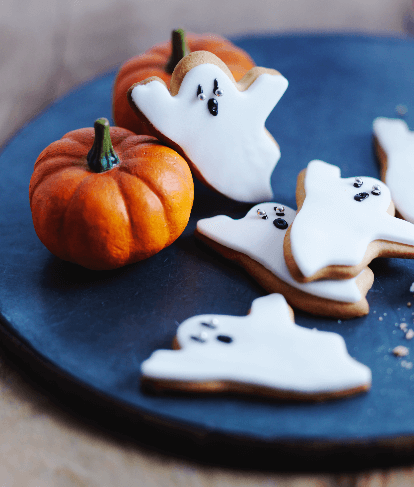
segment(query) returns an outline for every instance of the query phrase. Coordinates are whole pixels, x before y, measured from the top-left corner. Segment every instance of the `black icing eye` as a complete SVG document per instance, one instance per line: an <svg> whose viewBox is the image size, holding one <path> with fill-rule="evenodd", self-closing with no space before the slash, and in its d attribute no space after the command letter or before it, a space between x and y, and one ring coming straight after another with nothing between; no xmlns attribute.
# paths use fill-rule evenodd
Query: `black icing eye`
<svg viewBox="0 0 414 487"><path fill-rule="evenodd" d="M202 322L200 324L205 327L212 329L218 328L217 327L214 323Z"/></svg>
<svg viewBox="0 0 414 487"><path fill-rule="evenodd" d="M191 336L190 338L195 341L201 343L205 343L206 339L207 338L205 338L201 335L197 336Z"/></svg>
<svg viewBox="0 0 414 487"><path fill-rule="evenodd" d="M203 92L202 86L199 83L197 90L197 98L201 101L205 100L206 97Z"/></svg>
<svg viewBox="0 0 414 487"><path fill-rule="evenodd" d="M257 211L257 215L263 219L265 220L269 218L268 217L266 211L259 209Z"/></svg>
<svg viewBox="0 0 414 487"><path fill-rule="evenodd" d="M369 197L369 193L365 192L363 192L355 195L354 198L356 201L360 202L364 200Z"/></svg>
<svg viewBox="0 0 414 487"><path fill-rule="evenodd" d="M359 188L363 185L363 181L362 178L358 177L356 177L353 184L354 187Z"/></svg>
<svg viewBox="0 0 414 487"><path fill-rule="evenodd" d="M376 196L379 196L381 193L381 188L379 184L374 184L376 185L373 185L371 193Z"/></svg>
<svg viewBox="0 0 414 487"><path fill-rule="evenodd" d="M221 342L228 344L229 344L234 340L229 336L223 335L219 335L215 338Z"/></svg>
<svg viewBox="0 0 414 487"><path fill-rule="evenodd" d="M278 218L274 220L273 223L274 224L276 228L281 229L287 229L288 227L288 223L282 218Z"/></svg>
<svg viewBox="0 0 414 487"><path fill-rule="evenodd" d="M214 84L213 93L217 96L219 97L223 95L223 90L220 89L218 85L218 80L216 79L214 79Z"/></svg>

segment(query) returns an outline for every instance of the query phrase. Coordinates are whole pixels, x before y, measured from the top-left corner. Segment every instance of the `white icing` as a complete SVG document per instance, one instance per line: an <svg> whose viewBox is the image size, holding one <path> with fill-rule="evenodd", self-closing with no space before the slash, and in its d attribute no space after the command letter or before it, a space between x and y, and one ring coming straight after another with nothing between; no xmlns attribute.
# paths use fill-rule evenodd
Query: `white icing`
<svg viewBox="0 0 414 487"><path fill-rule="evenodd" d="M387 210L391 202L390 191L384 183L372 177L362 177L363 184L359 189L353 186L354 178L340 178L340 168L315 159L308 164L305 180L306 198L291 227L290 236L292 255L297 265L305 277L310 277L321 269L331 265L355 266L361 262L370 243L376 240L383 240L405 244L414 245L414 225L408 222L389 215ZM354 200L354 195L362 192L369 192L369 197L360 202ZM380 184L381 193L378 197L370 194L374 184Z"/></svg>
<svg viewBox="0 0 414 487"><path fill-rule="evenodd" d="M312 394L327 392L342 391L371 384L371 373L370 369L349 356L343 338L338 334L307 329L299 326L291 321L287 304L283 296L279 294L273 294L253 300L250 314L244 317L213 315L195 316L183 322L176 331L180 350L158 350L142 363L141 370L145 377L178 381L234 381L241 383ZM234 341L225 344L217 339L218 334L229 337ZM216 325L215 329L204 327L201 322L211 323L214 318ZM193 340L191 336L202 337L205 341L201 343Z"/></svg>
<svg viewBox="0 0 414 487"><path fill-rule="evenodd" d="M281 205L277 203L262 203L252 208L243 219L235 220L223 215L200 220L197 224L197 230L206 237L226 247L245 254L262 265L280 279L291 286L309 294L331 300L350 303L358 302L362 297L356 283L356 278L344 280L331 280L317 281L303 284L299 283L292 278L286 265L283 252L283 242L286 230L276 228L272 221L277 218L283 218L290 225L294 220L296 213L293 209L285 206L285 216L277 217L274 208ZM263 220L257 213L258 209L263 210L267 213L269 219Z"/></svg>
<svg viewBox="0 0 414 487"><path fill-rule="evenodd" d="M397 119L376 118L373 124L373 131L379 143L385 152L387 157L387 168L385 181L391 192L394 204L401 215L407 220L414 223L414 132L410 131L407 125L403 120Z"/></svg>
<svg viewBox="0 0 414 487"><path fill-rule="evenodd" d="M202 64L193 68L185 75L177 95L171 96L165 85L156 80L144 85L138 85L132 90L131 97L134 103L156 129L179 146L198 169L206 182L222 194L239 201L248 202L270 200L272 196L270 177L280 157L280 150L263 126L266 119L287 88L289 82L281 75L261 74L246 91L239 91L233 82L218 66L211 64ZM218 116L211 115L207 107L208 99L215 98L218 103ZM213 94L214 79L218 80L219 87L223 92L223 96L218 97ZM197 86L201 84L206 100L200 101L197 96Z"/></svg>

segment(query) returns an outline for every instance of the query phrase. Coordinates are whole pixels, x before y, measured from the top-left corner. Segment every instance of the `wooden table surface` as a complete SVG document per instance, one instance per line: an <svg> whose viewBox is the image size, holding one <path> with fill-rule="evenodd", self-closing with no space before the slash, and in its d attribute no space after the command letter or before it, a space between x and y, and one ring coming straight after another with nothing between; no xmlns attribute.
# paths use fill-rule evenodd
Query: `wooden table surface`
<svg viewBox="0 0 414 487"><path fill-rule="evenodd" d="M0 345L0 486L5 487L99 487L125 486L154 487L182 486L191 487L254 487L258 486L327 487L335 486L346 487L402 487L414 485L414 467L410 466L389 468L385 470L371 470L348 473L300 472L300 465L288 465L289 472L251 471L204 464L171 454L158 452L136 440L107 431L64 407L51 392L53 384L46 388L17 360L4 347ZM68 403L77 400L73 397L67 397Z"/></svg>

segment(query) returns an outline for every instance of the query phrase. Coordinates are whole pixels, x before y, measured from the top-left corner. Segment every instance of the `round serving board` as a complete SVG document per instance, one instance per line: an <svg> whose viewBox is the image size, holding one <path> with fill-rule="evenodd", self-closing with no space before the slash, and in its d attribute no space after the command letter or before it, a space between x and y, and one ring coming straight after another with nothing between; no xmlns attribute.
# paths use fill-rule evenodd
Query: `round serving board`
<svg viewBox="0 0 414 487"><path fill-rule="evenodd" d="M349 459L392 451L407 455L414 444L414 369L409 368L414 355L414 342L407 341L399 327L402 321L413 327L413 309L406 304L414 299L409 290L414 278L414 261L377 259L372 265L376 281L367 296L372 311L364 318L345 321L318 318L296 311L298 325L341 333L351 355L372 369L373 380L371 392L352 398L321 403L284 403L251 398L220 396L150 395L140 390L140 365L155 349L170 348L178 324L192 315L208 313L246 315L253 300L265 293L245 272L196 241L193 234L198 219L220 214L242 218L250 206L230 201L196 183L195 203L187 229L175 243L148 260L115 271L95 272L62 261L50 254L37 238L33 228L27 191L35 160L44 147L71 130L92 125L96 117L111 117L111 91L115 73L109 73L88 83L56 102L24 127L3 150L0 159L0 240L0 291L1 329L6 344L51 384L69 392L67 401L91 400L109 424L113 413L123 417L132 425L139 424L158 435L159 447L175 436L178 442L186 442L194 453L199 448L224 462L232 450L241 458L263 457L275 467L275 452L295 458L329 458L333 451ZM267 121L267 128L279 143L282 155L272 177L275 200L295 208L296 175L314 158L340 166L343 177L380 175L372 148L372 120L378 116L396 117L395 107L402 103L409 108L405 119L414 129L414 43L411 39L347 36L287 36L242 38L235 42L250 53L257 65L278 69L289 81L289 87ZM392 355L391 350L401 343L411 349L404 361ZM139 427L134 434L142 440Z"/></svg>

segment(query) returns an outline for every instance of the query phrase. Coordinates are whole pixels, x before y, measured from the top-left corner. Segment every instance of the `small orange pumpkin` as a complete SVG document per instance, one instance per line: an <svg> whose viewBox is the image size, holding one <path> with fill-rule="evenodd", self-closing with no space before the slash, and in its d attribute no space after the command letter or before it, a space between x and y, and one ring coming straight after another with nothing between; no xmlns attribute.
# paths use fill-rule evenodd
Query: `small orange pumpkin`
<svg viewBox="0 0 414 487"><path fill-rule="evenodd" d="M229 41L217 35L210 34L198 35L189 33L186 37L183 29L178 29L172 32L172 40L154 46L141 55L132 58L122 65L116 77L113 90L112 108L115 124L130 130L138 134L150 134L144 122L139 119L130 106L127 97L128 89L136 83L153 76L161 78L169 88L171 76L175 67L188 51L192 52L201 50L213 52L228 66L236 81L240 80L255 64L249 55Z"/></svg>
<svg viewBox="0 0 414 487"><path fill-rule="evenodd" d="M87 268L98 270L112 269L150 257L172 243L182 233L188 222L194 197L193 181L188 165L182 157L153 137L134 134L127 130L115 127L110 128L108 119L98 119L93 128L84 128L67 133L61 140L52 143L38 156L30 183L29 194L34 228L40 240L53 254L65 260L77 263Z"/></svg>

